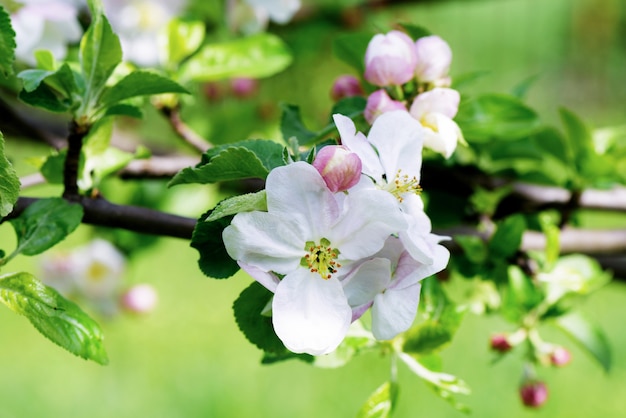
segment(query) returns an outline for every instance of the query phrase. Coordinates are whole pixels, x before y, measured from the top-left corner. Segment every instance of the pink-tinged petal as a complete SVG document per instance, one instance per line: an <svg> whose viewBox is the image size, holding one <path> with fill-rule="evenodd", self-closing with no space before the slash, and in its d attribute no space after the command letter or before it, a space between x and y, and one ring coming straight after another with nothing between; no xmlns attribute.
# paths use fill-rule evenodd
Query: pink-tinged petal
<svg viewBox="0 0 626 418"><path fill-rule="evenodd" d="M417 283L411 286L400 289L390 289L376 296L371 309L372 315L372 332L375 338L379 340L386 340L394 338L396 335L409 329L413 322L416 314L420 296L421 284Z"/></svg>
<svg viewBox="0 0 626 418"><path fill-rule="evenodd" d="M328 280L321 279L317 273L311 273L305 269L301 269L284 277L277 287L272 304L272 314L274 328L278 336L289 350L295 353L306 353L314 355L326 354L336 349L344 338L351 322L352 312L348 304L340 282L335 277Z"/></svg>
<svg viewBox="0 0 626 418"><path fill-rule="evenodd" d="M456 115L460 101L460 94L455 90L448 88L435 88L417 96L413 102L409 111L412 116L418 120L420 120L426 115L430 113L440 113L451 119Z"/></svg>
<svg viewBox="0 0 626 418"><path fill-rule="evenodd" d="M355 77L351 75L341 75L335 79L331 91L331 96L334 101L338 101L344 98L356 96L361 96L366 95L362 88L359 80Z"/></svg>
<svg viewBox="0 0 626 418"><path fill-rule="evenodd" d="M388 181L392 181L400 169L401 174L416 178L418 182L420 178L422 147L422 126L405 111L393 111L385 113L377 118L367 138L377 150Z"/></svg>
<svg viewBox="0 0 626 418"><path fill-rule="evenodd" d="M345 146L351 151L356 153L359 157L362 163L362 170L364 174L376 179L380 179L384 173L378 157L375 151L362 133L356 131L356 127L351 119L341 114L334 114L333 118L341 139L341 144Z"/></svg>
<svg viewBox="0 0 626 418"><path fill-rule="evenodd" d="M322 238L321 234L333 224L339 215L340 209L338 204L319 172L311 164L302 161L273 169L269 174L266 181L267 205L269 213L299 222L301 231L300 238L304 238L303 243L309 240L318 240Z"/></svg>
<svg viewBox="0 0 626 418"><path fill-rule="evenodd" d="M243 270L254 279L266 288L273 293L276 291L276 288L280 280L276 274L262 270L259 268L242 262L238 262L238 264L242 270Z"/></svg>
<svg viewBox="0 0 626 418"><path fill-rule="evenodd" d="M357 320L372 306L373 302L374 301L370 301L369 303L356 307L352 307L352 322L356 321Z"/></svg>
<svg viewBox="0 0 626 418"><path fill-rule="evenodd" d="M355 185L359 182L361 175L362 164L360 159L356 153L349 151L346 147L338 145L330 145L322 148L316 156L312 164L318 171L321 175L329 189L334 193L347 190Z"/></svg>
<svg viewBox="0 0 626 418"><path fill-rule="evenodd" d="M389 289L400 290L404 288L409 287L422 280L445 269L449 261L450 255L448 249L438 243L438 238L435 234L430 234L426 241L431 247L433 255L433 263L429 265L420 263L411 257L408 252L404 252L401 256L395 272L394 280Z"/></svg>
<svg viewBox="0 0 626 418"><path fill-rule="evenodd" d="M331 242L340 252L340 259L357 260L371 256L380 250L389 236L405 229L407 225L403 215L398 206L397 201L390 193L380 190L358 190L350 193L345 200L345 212L341 219L328 233L328 238Z"/></svg>
<svg viewBox="0 0 626 418"><path fill-rule="evenodd" d="M235 216L229 226L224 229L222 237L226 250L231 258L256 267L265 271L274 271L280 274L288 274L299 267L301 259L304 255L304 245L306 241L302 239L303 232L300 228L301 224L289 218L285 219L282 215L256 211L240 213Z"/></svg>
<svg viewBox="0 0 626 418"><path fill-rule="evenodd" d="M391 31L385 35L381 34L375 35L369 43L365 55L365 70L364 77L371 83L378 86L401 85L411 80L414 76L415 67L417 62L417 54L411 38L407 35L398 31Z"/></svg>
<svg viewBox="0 0 626 418"><path fill-rule="evenodd" d="M364 117L369 124L373 124L378 117L384 113L396 110L407 110L405 104L399 101L396 101L391 98L384 89L381 89L369 94L364 112Z"/></svg>
<svg viewBox="0 0 626 418"><path fill-rule="evenodd" d="M415 45L417 60L415 73L418 79L423 82L434 82L447 77L452 59L452 52L448 44L440 37L434 35L420 38L416 41Z"/></svg>
<svg viewBox="0 0 626 418"><path fill-rule="evenodd" d="M391 264L390 260L382 258L374 258L361 264L342 280L344 292L351 307L358 307L370 303L378 293L381 293L389 284L391 280Z"/></svg>

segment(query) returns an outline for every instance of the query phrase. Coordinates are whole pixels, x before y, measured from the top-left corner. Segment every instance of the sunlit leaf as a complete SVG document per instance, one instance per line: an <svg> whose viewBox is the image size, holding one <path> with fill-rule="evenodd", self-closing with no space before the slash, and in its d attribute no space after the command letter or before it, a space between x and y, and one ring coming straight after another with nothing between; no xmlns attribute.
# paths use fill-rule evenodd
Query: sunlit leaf
<svg viewBox="0 0 626 418"><path fill-rule="evenodd" d="M602 329L579 313L571 313L567 315L560 317L556 320L556 325L561 329L575 342L588 352L603 368L607 373L610 369L612 364L611 351L607 338Z"/></svg>
<svg viewBox="0 0 626 418"><path fill-rule="evenodd" d="M117 83L102 94L100 103L102 107L109 107L123 100L135 97L167 93L181 93L188 94L189 92L182 86L170 79L148 71L134 71L122 79Z"/></svg>
<svg viewBox="0 0 626 418"><path fill-rule="evenodd" d="M357 418L386 418L391 417L398 391L397 384L392 382L386 382L375 390L370 396L357 414Z"/></svg>
<svg viewBox="0 0 626 418"><path fill-rule="evenodd" d="M13 74L13 65L15 58L15 50L16 46L15 39L15 33L11 25L10 16L4 7L0 5L0 71L6 76Z"/></svg>
<svg viewBox="0 0 626 418"><path fill-rule="evenodd" d="M264 189L258 192L240 195L221 201L210 214L206 221L211 222L226 216L234 215L240 212L259 210L257 211L267 211L266 193Z"/></svg>
<svg viewBox="0 0 626 418"><path fill-rule="evenodd" d="M19 179L15 170L5 155L4 138L0 131L0 218L1 218L9 214L13 209L13 207L19 197L20 183Z"/></svg>

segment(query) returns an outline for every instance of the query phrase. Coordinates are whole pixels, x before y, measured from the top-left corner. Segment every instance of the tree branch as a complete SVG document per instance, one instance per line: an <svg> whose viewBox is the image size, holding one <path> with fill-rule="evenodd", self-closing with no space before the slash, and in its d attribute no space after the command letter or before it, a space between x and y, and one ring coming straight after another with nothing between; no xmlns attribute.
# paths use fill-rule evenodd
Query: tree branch
<svg viewBox="0 0 626 418"><path fill-rule="evenodd" d="M64 165L63 180L64 178L64 188L63 197L68 198L72 198L79 195L78 181L80 156L83 144L83 138L88 134L88 129L82 128L77 125L75 121L72 121L70 125L70 130L68 138L68 147Z"/></svg>

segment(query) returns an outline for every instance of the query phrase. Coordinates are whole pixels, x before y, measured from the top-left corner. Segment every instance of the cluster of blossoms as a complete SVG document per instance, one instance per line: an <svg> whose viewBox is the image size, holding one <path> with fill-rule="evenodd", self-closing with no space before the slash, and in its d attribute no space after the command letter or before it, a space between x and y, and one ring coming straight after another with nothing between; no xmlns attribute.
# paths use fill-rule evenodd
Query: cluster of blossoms
<svg viewBox="0 0 626 418"><path fill-rule="evenodd" d="M458 110L461 95L455 90L450 88L451 82L449 71L452 59L452 53L448 44L437 35L426 36L414 41L405 33L393 30L386 34L376 34L369 43L365 55L365 80L378 88L368 96L365 112L365 119L371 124L383 113L395 110L407 110L423 127L424 146L449 158L453 153L458 143L464 141L461 131L453 120ZM336 99L350 95L360 95L363 91L356 78L343 76L335 84L332 95Z"/></svg>
<svg viewBox="0 0 626 418"><path fill-rule="evenodd" d="M268 175L266 183L267 210L238 213L223 233L223 240L229 254L242 268L274 294L271 305L274 330L288 349L295 353L324 354L334 351L347 334L350 324L371 308L372 335L379 340L391 339L411 326L417 312L421 280L445 268L449 259L449 251L440 244L443 238L431 233L431 223L424 210L419 187L424 129L406 110L385 113L376 119L367 137L358 131L350 118L337 114L334 118L342 145L330 145L321 149L312 164L302 161L276 168Z"/></svg>
<svg viewBox="0 0 626 418"><path fill-rule="evenodd" d="M65 297L83 302L102 315L110 317L117 313L120 308L130 312L143 313L151 311L157 303L157 295L155 290L152 286L145 284L135 285L122 291L122 280L125 270L126 260L123 254L109 242L101 239L97 239L70 252L51 253L43 259L41 277L44 283L54 288Z"/></svg>

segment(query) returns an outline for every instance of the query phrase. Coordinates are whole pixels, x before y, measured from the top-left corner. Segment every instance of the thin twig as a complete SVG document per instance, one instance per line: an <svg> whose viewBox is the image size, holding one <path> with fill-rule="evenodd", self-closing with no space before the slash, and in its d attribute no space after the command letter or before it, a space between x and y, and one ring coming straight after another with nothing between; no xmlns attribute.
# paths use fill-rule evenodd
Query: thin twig
<svg viewBox="0 0 626 418"><path fill-rule="evenodd" d="M212 144L198 134L183 121L178 108L162 107L161 112L167 119L174 130L178 135L182 139L196 150L203 153L213 146Z"/></svg>

